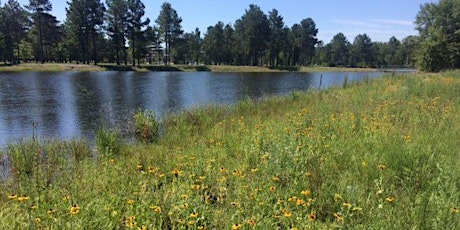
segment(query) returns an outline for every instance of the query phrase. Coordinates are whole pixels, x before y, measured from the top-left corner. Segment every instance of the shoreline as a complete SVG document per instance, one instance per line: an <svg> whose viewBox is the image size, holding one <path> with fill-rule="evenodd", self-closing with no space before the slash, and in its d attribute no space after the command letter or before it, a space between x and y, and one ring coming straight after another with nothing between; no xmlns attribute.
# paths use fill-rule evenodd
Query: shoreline
<svg viewBox="0 0 460 230"><path fill-rule="evenodd" d="M11 72L57 72L66 71L89 72L112 71L117 71L121 72L125 71L146 72L373 72L380 71L380 69L368 68L335 67L324 67L320 66L304 67L265 67L243 66L211 65L172 65L168 66L158 65L142 65L139 67L111 64L104 63L96 65L77 64L44 63L46 64L32 63L24 63L17 65L0 65L0 73Z"/></svg>

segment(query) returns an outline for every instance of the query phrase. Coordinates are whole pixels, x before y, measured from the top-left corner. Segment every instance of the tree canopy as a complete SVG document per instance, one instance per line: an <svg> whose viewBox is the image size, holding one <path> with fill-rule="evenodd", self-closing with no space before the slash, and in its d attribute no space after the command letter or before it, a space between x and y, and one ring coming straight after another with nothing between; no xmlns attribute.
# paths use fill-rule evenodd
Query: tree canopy
<svg viewBox="0 0 460 230"><path fill-rule="evenodd" d="M460 68L460 1L456 0L440 0L439 3L427 3L421 6L420 10L416 17L416 27L419 32L421 41L420 44L418 56L418 62L421 69L429 71L439 71L443 69L456 68Z"/></svg>
<svg viewBox="0 0 460 230"><path fill-rule="evenodd" d="M52 6L49 0L30 0L24 9L16 0L9 0L0 7L0 58L2 62L15 64L21 61L94 63L105 62L111 63L139 65L143 63L183 64L252 65L277 67L284 66L305 66L312 65L366 67L420 66L421 70L436 71L448 68L458 68L460 64L460 3L456 0L441 0L437 3L429 3L422 5L416 17L416 26L420 36L410 36L400 40L393 36L386 42L374 41L366 34L360 34L353 38L348 38L342 33L338 33L327 43L318 40L317 36L319 31L314 20L308 17L292 25L286 25L283 17L277 9L273 9L266 13L256 4L251 4L234 23L219 22L208 27L203 33L197 28L193 31L184 32L182 28L182 18L169 2L163 2L159 15L145 15L145 6L142 0L69 0L67 4L65 22L60 22L51 14ZM155 18L154 22L148 18Z"/></svg>

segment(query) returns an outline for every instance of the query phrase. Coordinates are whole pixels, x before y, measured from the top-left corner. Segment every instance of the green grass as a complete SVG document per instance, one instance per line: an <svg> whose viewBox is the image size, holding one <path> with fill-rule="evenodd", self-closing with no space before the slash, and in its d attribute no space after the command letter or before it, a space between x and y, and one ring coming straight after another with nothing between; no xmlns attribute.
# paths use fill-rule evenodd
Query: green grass
<svg viewBox="0 0 460 230"><path fill-rule="evenodd" d="M460 71L439 74L423 74L387 77L319 92L293 93L284 97L267 98L258 102L247 100L230 107L209 106L170 116L162 121L163 137L154 144L122 144L117 155L100 154L99 150L78 161L73 155L86 156L87 150L78 143L18 144L4 150L12 168L9 178L0 185L0 229L117 229L145 227L149 229L403 229L460 229L460 164L458 160L460 131ZM30 154L33 160L20 160L19 153Z"/></svg>

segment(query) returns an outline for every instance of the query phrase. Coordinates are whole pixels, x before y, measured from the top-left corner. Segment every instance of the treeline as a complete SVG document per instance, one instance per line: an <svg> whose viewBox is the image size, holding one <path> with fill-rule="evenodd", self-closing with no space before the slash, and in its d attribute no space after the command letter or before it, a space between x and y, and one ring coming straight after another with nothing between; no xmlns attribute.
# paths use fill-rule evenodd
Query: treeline
<svg viewBox="0 0 460 230"><path fill-rule="evenodd" d="M367 34L357 35L351 43L342 33L336 34L328 44L317 39L318 29L313 19L307 18L291 26L285 25L283 18L275 8L266 14L257 5L251 4L243 15L232 24L217 23L208 27L204 34L197 28L191 32L184 32L181 25L182 20L171 4L166 2L162 4L160 13L153 22L145 14L145 6L141 0L106 0L104 4L99 0L70 0L66 9L66 19L62 24L51 14L52 6L49 0L30 0L28 5L22 6L15 0L9 0L0 9L0 58L3 62L15 64L24 61L46 62L109 63L139 65L143 63L156 64L198 64L280 66L303 66L314 65L364 67L419 66L427 70L435 71L446 68L454 68L459 66L459 14L451 12L460 12L459 2L455 0L441 0L439 4L431 3L422 6L416 21L420 36L410 36L400 41L393 36L388 42L373 42Z"/></svg>

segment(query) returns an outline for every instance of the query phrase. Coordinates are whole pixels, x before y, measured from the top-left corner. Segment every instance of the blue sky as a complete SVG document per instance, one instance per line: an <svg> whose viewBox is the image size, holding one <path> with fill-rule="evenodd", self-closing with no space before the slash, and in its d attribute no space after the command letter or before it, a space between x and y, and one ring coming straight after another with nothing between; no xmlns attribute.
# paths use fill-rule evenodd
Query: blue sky
<svg viewBox="0 0 460 230"><path fill-rule="evenodd" d="M257 1L245 0L220 1L216 0L203 0L199 1L185 0L170 0L171 5L183 19L182 25L185 32L192 32L197 26L204 34L207 27L221 21L225 23L233 23L242 16L250 4L256 4L266 13L275 8L284 17L284 21L289 27L303 19L310 17L315 21L319 30L318 38L326 43L330 42L333 36L340 32L344 33L351 43L357 34L367 33L373 41L388 41L391 36L395 36L400 40L409 35L417 35L413 23L421 5L428 2L439 2L435 0L315 0L282 0L261 0ZM158 16L161 5L164 1L142 0L146 6L146 15L153 23ZM61 21L65 20L65 9L67 5L65 0L51 0L53 7L53 14ZM23 5L27 4L29 0L18 0Z"/></svg>

